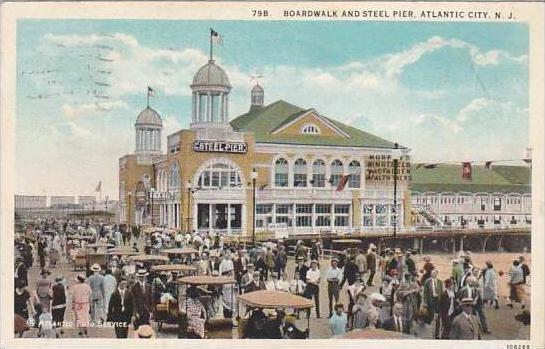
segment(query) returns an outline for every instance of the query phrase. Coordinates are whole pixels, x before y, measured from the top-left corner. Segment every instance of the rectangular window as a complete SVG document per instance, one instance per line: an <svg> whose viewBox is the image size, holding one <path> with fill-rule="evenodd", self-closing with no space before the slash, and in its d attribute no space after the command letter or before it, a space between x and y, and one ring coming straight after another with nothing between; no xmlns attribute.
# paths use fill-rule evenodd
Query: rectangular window
<svg viewBox="0 0 545 349"><path fill-rule="evenodd" d="M313 174L312 182L313 180L312 186L315 187L325 187L325 174Z"/></svg>
<svg viewBox="0 0 545 349"><path fill-rule="evenodd" d="M277 204L276 207L276 223L284 223L289 227L293 226L292 225L293 209L293 204Z"/></svg>
<svg viewBox="0 0 545 349"><path fill-rule="evenodd" d="M348 187L351 188L360 188L361 184L361 175L359 174L351 174L348 178Z"/></svg>
<svg viewBox="0 0 545 349"><path fill-rule="evenodd" d="M501 201L502 201L500 197L494 197L493 201L494 203L494 211L501 211L502 204Z"/></svg>
<svg viewBox="0 0 545 349"><path fill-rule="evenodd" d="M272 204L257 204L256 207L256 214L271 214L272 212Z"/></svg>
<svg viewBox="0 0 545 349"><path fill-rule="evenodd" d="M342 176L342 174L332 174L330 180L331 178L331 185L335 187L337 187L339 183Z"/></svg>
<svg viewBox="0 0 545 349"><path fill-rule="evenodd" d="M307 185L307 174L299 173L295 173L294 176L294 186L297 187L306 187Z"/></svg>
<svg viewBox="0 0 545 349"><path fill-rule="evenodd" d="M261 228L267 227L269 225L268 224L272 223L272 219L273 205L271 204L257 204L256 207L256 227Z"/></svg>
<svg viewBox="0 0 545 349"><path fill-rule="evenodd" d="M212 172L212 177L211 186L214 187L219 187L220 185L220 183L219 172Z"/></svg>
<svg viewBox="0 0 545 349"><path fill-rule="evenodd" d="M288 185L288 174L286 173L275 173L275 186L278 187L287 187Z"/></svg>
<svg viewBox="0 0 545 349"><path fill-rule="evenodd" d="M338 227L341 226L350 226L349 221L350 205L344 204L340 204L338 205L334 205L334 225Z"/></svg>
<svg viewBox="0 0 545 349"><path fill-rule="evenodd" d="M301 227L308 227L312 226L312 209L313 205L311 204L296 204L296 226Z"/></svg>

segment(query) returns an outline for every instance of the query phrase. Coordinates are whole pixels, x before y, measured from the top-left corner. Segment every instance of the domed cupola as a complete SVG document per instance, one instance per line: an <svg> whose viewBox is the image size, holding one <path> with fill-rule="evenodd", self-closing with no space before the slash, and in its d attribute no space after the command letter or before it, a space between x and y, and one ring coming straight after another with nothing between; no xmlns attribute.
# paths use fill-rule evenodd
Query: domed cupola
<svg viewBox="0 0 545 349"><path fill-rule="evenodd" d="M262 107L264 104L264 90L262 86L258 83L256 83L251 90L251 105L250 110L254 110L254 109Z"/></svg>
<svg viewBox="0 0 545 349"><path fill-rule="evenodd" d="M136 138L136 155L156 155L161 153L161 133L163 126L160 115L151 107L147 106L144 110L142 110L138 116L135 124Z"/></svg>
<svg viewBox="0 0 545 349"><path fill-rule="evenodd" d="M228 101L229 93L232 87L228 77L224 70L216 64L214 60L210 59L207 64L201 67L194 76L191 86L193 94L192 126L198 127L212 124L219 125L228 125L229 121L228 106Z"/></svg>

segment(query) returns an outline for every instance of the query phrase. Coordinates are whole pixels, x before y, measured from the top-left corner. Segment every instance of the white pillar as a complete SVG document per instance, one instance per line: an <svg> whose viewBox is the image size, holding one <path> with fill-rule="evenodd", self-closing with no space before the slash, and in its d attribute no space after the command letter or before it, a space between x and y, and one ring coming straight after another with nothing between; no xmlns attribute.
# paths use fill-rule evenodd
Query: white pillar
<svg viewBox="0 0 545 349"><path fill-rule="evenodd" d="M230 211L231 205L229 204L227 204L227 231L230 232L231 228L231 209Z"/></svg>

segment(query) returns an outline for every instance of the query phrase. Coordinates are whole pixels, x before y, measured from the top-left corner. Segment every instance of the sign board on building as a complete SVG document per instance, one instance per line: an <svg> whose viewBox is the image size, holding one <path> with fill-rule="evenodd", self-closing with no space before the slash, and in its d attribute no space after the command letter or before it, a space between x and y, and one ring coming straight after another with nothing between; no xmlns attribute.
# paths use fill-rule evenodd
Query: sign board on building
<svg viewBox="0 0 545 349"><path fill-rule="evenodd" d="M243 142L235 142L213 141L206 141L198 140L193 143L193 150L197 152L211 152L232 153L245 154L247 151L247 144Z"/></svg>
<svg viewBox="0 0 545 349"><path fill-rule="evenodd" d="M393 181L394 167L391 155L369 155L366 159L366 182L388 182ZM410 180L410 156L404 154L399 161L398 159L397 172L397 181L406 181Z"/></svg>

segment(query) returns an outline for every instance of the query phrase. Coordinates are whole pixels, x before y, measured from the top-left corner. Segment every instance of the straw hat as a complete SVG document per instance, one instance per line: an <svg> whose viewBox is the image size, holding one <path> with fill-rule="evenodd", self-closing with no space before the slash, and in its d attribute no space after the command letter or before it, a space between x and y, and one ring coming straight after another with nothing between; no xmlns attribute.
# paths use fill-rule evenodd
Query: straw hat
<svg viewBox="0 0 545 349"><path fill-rule="evenodd" d="M314 264L318 265L319 264L317 260L311 260L310 264L312 264L310 265Z"/></svg>
<svg viewBox="0 0 545 349"><path fill-rule="evenodd" d="M463 298L462 300L461 298L460 305L473 305L473 299L471 298Z"/></svg>
<svg viewBox="0 0 545 349"><path fill-rule="evenodd" d="M369 297L371 301L378 301L382 302L386 301L385 297L379 293L375 293L377 292L373 293Z"/></svg>
<svg viewBox="0 0 545 349"><path fill-rule="evenodd" d="M148 339L157 337L156 336L155 332L153 329L150 325L140 325L136 331L135 332L135 337L138 338Z"/></svg>
<svg viewBox="0 0 545 349"><path fill-rule="evenodd" d="M101 268L99 264L96 263L92 265L90 269L95 272L97 272L101 270Z"/></svg>
<svg viewBox="0 0 545 349"><path fill-rule="evenodd" d="M147 276L149 273L148 274L147 270L143 269L139 269L137 273L138 276Z"/></svg>

